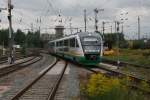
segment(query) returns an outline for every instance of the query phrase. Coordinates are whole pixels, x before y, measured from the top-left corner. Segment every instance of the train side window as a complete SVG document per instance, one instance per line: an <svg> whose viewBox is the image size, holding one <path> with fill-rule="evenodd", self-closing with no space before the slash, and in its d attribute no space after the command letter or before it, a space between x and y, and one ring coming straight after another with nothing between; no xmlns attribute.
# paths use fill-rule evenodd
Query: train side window
<svg viewBox="0 0 150 100"><path fill-rule="evenodd" d="M51 46L51 43L49 43L49 46Z"/></svg>
<svg viewBox="0 0 150 100"><path fill-rule="evenodd" d="M61 46L61 41L59 41L59 46Z"/></svg>
<svg viewBox="0 0 150 100"><path fill-rule="evenodd" d="M56 46L59 47L59 46L63 46L63 41L58 41L57 43L56 41Z"/></svg>
<svg viewBox="0 0 150 100"><path fill-rule="evenodd" d="M61 46L63 46L63 41L60 41L59 44Z"/></svg>
<svg viewBox="0 0 150 100"><path fill-rule="evenodd" d="M68 40L64 40L64 46L68 46L69 43Z"/></svg>
<svg viewBox="0 0 150 100"><path fill-rule="evenodd" d="M75 47L75 38L71 38L73 39L70 39L70 47Z"/></svg>
<svg viewBox="0 0 150 100"><path fill-rule="evenodd" d="M55 43L53 41L53 46L55 46Z"/></svg>
<svg viewBox="0 0 150 100"><path fill-rule="evenodd" d="M54 46L54 42L53 43L52 41L51 46Z"/></svg>
<svg viewBox="0 0 150 100"><path fill-rule="evenodd" d="M77 48L78 46L79 48L78 40L76 38L75 40L76 44L75 42Z"/></svg>
<svg viewBox="0 0 150 100"><path fill-rule="evenodd" d="M56 42L56 46L58 47L59 46L59 42Z"/></svg>

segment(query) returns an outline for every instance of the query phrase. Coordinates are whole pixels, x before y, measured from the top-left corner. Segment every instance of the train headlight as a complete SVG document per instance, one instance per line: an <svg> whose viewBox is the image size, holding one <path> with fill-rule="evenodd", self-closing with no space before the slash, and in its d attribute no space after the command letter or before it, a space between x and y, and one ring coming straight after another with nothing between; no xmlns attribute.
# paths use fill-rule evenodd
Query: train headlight
<svg viewBox="0 0 150 100"><path fill-rule="evenodd" d="M85 52L99 52L99 50L85 50Z"/></svg>

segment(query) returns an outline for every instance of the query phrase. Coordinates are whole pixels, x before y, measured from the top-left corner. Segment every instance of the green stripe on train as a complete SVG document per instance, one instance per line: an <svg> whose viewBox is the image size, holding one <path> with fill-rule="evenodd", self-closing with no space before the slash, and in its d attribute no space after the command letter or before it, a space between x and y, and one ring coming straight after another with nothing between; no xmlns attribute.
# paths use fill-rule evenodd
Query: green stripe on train
<svg viewBox="0 0 150 100"><path fill-rule="evenodd" d="M60 56L63 56L68 59L74 60L82 64L91 65L96 64L100 62L100 58L99 56L98 60L93 61L85 59L85 57L83 56L77 56L72 54L70 55L71 54L66 54L62 53L58 52L60 53L56 53Z"/></svg>

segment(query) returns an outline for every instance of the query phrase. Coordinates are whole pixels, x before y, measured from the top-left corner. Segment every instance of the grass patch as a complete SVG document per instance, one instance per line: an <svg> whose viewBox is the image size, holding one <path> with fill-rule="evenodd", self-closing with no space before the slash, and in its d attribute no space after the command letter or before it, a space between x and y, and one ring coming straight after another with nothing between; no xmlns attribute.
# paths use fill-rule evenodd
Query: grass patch
<svg viewBox="0 0 150 100"><path fill-rule="evenodd" d="M131 83L131 79L129 78L117 79L119 78L113 78L107 77L101 74L92 74L87 81L86 85L84 85L86 84L81 82L80 86L82 98L84 100L149 100L147 99L146 98L142 92L136 91L133 90L128 87ZM140 86L141 86L142 89L150 89L148 84L147 86L147 83L143 82L142 82Z"/></svg>
<svg viewBox="0 0 150 100"><path fill-rule="evenodd" d="M129 62L134 64L143 65L149 67L150 67L150 49L139 49L135 50L129 49L120 49L119 58L122 62L123 61ZM115 60L119 59L118 58L117 56L117 52L113 53L115 54L104 56L104 58ZM113 51L118 51L116 50L115 50Z"/></svg>

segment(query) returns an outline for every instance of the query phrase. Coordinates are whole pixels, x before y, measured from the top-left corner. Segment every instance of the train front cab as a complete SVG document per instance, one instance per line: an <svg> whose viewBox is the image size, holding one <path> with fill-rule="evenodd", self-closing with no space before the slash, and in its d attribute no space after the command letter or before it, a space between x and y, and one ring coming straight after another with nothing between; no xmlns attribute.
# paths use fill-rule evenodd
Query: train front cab
<svg viewBox="0 0 150 100"><path fill-rule="evenodd" d="M96 35L96 36L89 34L89 36L86 36L80 37L82 48L84 53L84 57L80 58L80 61L78 62L88 65L93 65L98 64L101 60L101 56L103 55L99 55L102 53L102 37L101 39L100 35Z"/></svg>

